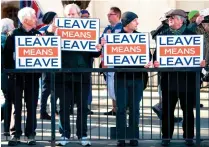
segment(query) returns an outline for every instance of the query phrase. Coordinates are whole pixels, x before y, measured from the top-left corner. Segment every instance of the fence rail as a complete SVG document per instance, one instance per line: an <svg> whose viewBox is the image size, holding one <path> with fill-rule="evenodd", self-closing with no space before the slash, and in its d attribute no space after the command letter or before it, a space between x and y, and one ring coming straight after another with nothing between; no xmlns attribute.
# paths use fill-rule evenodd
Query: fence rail
<svg viewBox="0 0 209 147"><path fill-rule="evenodd" d="M194 80L198 83L200 83L200 73L202 68L137 68L130 69L126 68L116 68L102 69L98 68L88 69L83 68L81 69L64 69L56 70L46 69L26 70L22 69L22 70L9 69L2 71L7 74L28 73L51 73L50 81L51 103L49 102L51 109L51 121L44 120L38 119L37 133L36 140L45 140L56 141L59 134L57 131L58 129L58 118L55 113L57 108L58 110L60 106L56 104L55 95L56 88L55 84L56 78L55 78L57 73L69 74L76 75L80 73L92 73L92 84L94 88L92 90L92 103L90 109L94 111L94 114L88 116L88 133L92 141L93 140L106 140L113 139L115 134L116 121L115 116L109 115L111 116L101 114L107 112L112 109L111 103L111 99L108 99L109 95L108 87L105 82L102 75L100 75L101 72L105 73L112 72L119 73L124 72L128 73L139 72L148 72L149 76L148 87L146 91L144 91L143 97L140 103L140 111L139 134L139 140L161 140L161 129L162 125L156 114L152 111L153 105L160 101L160 97L158 93L154 88L158 86L158 79L157 73L166 72L176 72L180 73L185 72L192 72L196 73L196 79L188 79L190 80ZM200 85L196 83L196 97L195 132L195 136L196 144L199 145L202 138L204 140L209 140L209 97L209 92L203 93L200 92ZM175 124L173 139L176 140L181 140L182 136L182 132L180 124ZM70 119L72 139L74 139L75 134L76 116L74 115L70 115ZM176 117L182 117L183 115L180 110L179 101L176 108L175 113ZM25 112L26 110L23 104L23 119L25 119ZM204 107L200 110L200 104L203 103ZM2 136L2 140L6 140L7 138ZM40 105L38 105L37 109L40 110ZM22 124L24 126L26 125Z"/></svg>

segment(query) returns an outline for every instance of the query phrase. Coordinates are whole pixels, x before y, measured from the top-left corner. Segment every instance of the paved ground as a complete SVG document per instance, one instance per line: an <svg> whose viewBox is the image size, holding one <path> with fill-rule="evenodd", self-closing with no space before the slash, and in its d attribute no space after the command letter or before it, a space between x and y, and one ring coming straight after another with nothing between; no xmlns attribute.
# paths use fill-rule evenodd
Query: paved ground
<svg viewBox="0 0 209 147"><path fill-rule="evenodd" d="M106 116L102 114L107 111L107 108L111 109L111 99L107 99L107 92L104 90L99 92L95 90L93 92L94 99L93 97L92 108L95 114L88 117L88 133L94 141L92 146L95 147L116 146L116 140L110 140L110 127L115 127L115 116ZM141 140L139 146L146 147L160 147L160 140L161 123L155 114L150 108L159 101L159 97L157 92L152 92L151 94L148 92L144 92L144 97L140 104L141 104L141 108L140 113L141 115L139 129L140 127L140 139L147 140L156 139L158 140L154 141L143 141ZM38 119L37 134L36 139L42 141L37 143L36 147L49 146L55 146L50 144L47 140L51 140L51 123L52 122ZM201 93L201 103L203 103L204 107L201 111L201 136L205 139L209 139L209 97L209 93ZM181 130L182 123L180 123L175 125L175 129L173 139L182 139L182 128ZM70 116L71 121L72 133L72 141L77 141L77 138L75 136L76 129L75 128L75 123L76 115ZM171 146L183 147L185 142L179 141L173 141ZM56 115L56 139L59 139L60 135L58 131L58 118ZM2 146L6 146L7 142L5 136L1 135ZM67 147L79 147L80 145L75 142L67 144ZM176 109L175 114L176 115L182 116L182 111L177 111ZM41 117L39 112L40 106L38 106L37 118ZM105 141L98 141L98 139L109 139ZM18 146L26 146L24 143ZM22 128L24 128L24 123L22 123ZM3 99L1 98L1 103L3 103ZM23 119L25 114L23 110ZM4 128L2 122L1 128ZM207 141L205 146L209 145ZM76 108L74 113L76 114ZM100 98L97 97L100 95ZM50 103L50 101L47 102ZM24 138L21 139L24 140Z"/></svg>

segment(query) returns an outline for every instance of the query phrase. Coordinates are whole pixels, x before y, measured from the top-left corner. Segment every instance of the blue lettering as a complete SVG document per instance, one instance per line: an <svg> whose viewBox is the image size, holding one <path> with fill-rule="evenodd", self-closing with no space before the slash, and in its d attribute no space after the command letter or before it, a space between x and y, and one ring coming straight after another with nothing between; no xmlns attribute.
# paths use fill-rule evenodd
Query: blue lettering
<svg viewBox="0 0 209 147"><path fill-rule="evenodd" d="M120 39L119 35L114 35L114 43L121 43L120 40Z"/></svg>
<svg viewBox="0 0 209 147"><path fill-rule="evenodd" d="M192 56L189 60L188 62L186 57L184 57L184 59L187 65L189 65L191 63L192 59Z"/></svg>
<svg viewBox="0 0 209 147"><path fill-rule="evenodd" d="M61 48L67 49L71 49L70 44L70 40L64 40L63 43L63 47Z"/></svg>
<svg viewBox="0 0 209 147"><path fill-rule="evenodd" d="M193 57L193 65L200 65L200 57Z"/></svg>
<svg viewBox="0 0 209 147"><path fill-rule="evenodd" d="M106 41L107 41L107 43L113 43L114 40L115 40L115 37L116 35L113 36L113 40L112 41L109 40L109 36L108 35L106 36ZM114 43L116 43L114 42Z"/></svg>
<svg viewBox="0 0 209 147"><path fill-rule="evenodd" d="M145 36L144 34L140 35L139 36L139 42L142 43L146 43Z"/></svg>
<svg viewBox="0 0 209 147"><path fill-rule="evenodd" d="M109 56L107 56L107 64L112 64L114 63L109 61Z"/></svg>
<svg viewBox="0 0 209 147"><path fill-rule="evenodd" d="M180 45L183 45L183 43L180 37L178 37L175 43L176 46L179 42ZM186 42L187 42L187 41L186 40Z"/></svg>
<svg viewBox="0 0 209 147"><path fill-rule="evenodd" d="M75 20L72 26L72 28L76 27L80 28L79 24L77 20Z"/></svg>
<svg viewBox="0 0 209 147"><path fill-rule="evenodd" d="M191 36L188 42L185 36L184 39L186 41L187 45L189 45L192 39L192 38ZM183 46L183 43L182 44Z"/></svg>
<svg viewBox="0 0 209 147"><path fill-rule="evenodd" d="M18 46L24 46L24 44L21 44L21 40L20 42L21 38L18 38Z"/></svg>
<svg viewBox="0 0 209 147"><path fill-rule="evenodd" d="M121 64L120 61L120 56L114 56L114 64Z"/></svg>
<svg viewBox="0 0 209 147"><path fill-rule="evenodd" d="M167 45L173 45L173 37L167 37ZM165 45L166 45L166 44L165 43Z"/></svg>
<svg viewBox="0 0 209 147"><path fill-rule="evenodd" d="M95 43L97 42L93 41L89 41L89 50L95 50L95 45L96 47Z"/></svg>
<svg viewBox="0 0 209 147"><path fill-rule="evenodd" d="M46 43L44 38L42 38L42 39L46 47L49 41L51 39L49 38L48 37Z"/></svg>
<svg viewBox="0 0 209 147"><path fill-rule="evenodd" d="M51 66L54 67L58 67L58 59L56 58L52 58L51 61Z"/></svg>
<svg viewBox="0 0 209 147"><path fill-rule="evenodd" d="M135 60L134 61L133 56L130 56L134 64L136 64L137 60L139 56L136 56ZM125 55L125 57L126 57L126 56Z"/></svg>
<svg viewBox="0 0 209 147"><path fill-rule="evenodd" d="M36 44L42 46L40 41L39 38L35 38L35 40L33 44L34 47Z"/></svg>
<svg viewBox="0 0 209 147"><path fill-rule="evenodd" d="M26 66L28 67L32 67L33 66L32 63L32 58L27 58L26 61Z"/></svg>
<svg viewBox="0 0 209 147"><path fill-rule="evenodd" d="M124 56L123 61L122 59L122 64L124 64L124 62L127 62L129 65L130 63L127 57L128 56ZM138 57L138 56L137 55L137 57Z"/></svg>
<svg viewBox="0 0 209 147"><path fill-rule="evenodd" d="M41 62L40 63L39 59L36 59L34 63L34 67L37 65L41 67L42 67ZM43 60L44 60L44 59L43 58Z"/></svg>
<svg viewBox="0 0 209 147"><path fill-rule="evenodd" d="M70 23L71 25L71 20L64 20L64 27L69 28L71 28Z"/></svg>
<svg viewBox="0 0 209 147"><path fill-rule="evenodd" d="M92 29L96 29L96 21L94 20L90 20L90 28Z"/></svg>
<svg viewBox="0 0 209 147"><path fill-rule="evenodd" d="M160 62L159 60L160 63L159 64L164 66L167 65L162 63L162 58L160 56Z"/></svg>
<svg viewBox="0 0 209 147"><path fill-rule="evenodd" d="M51 40L51 45L54 46L58 46L58 41L56 37L52 37ZM47 42L47 44L48 44L48 43Z"/></svg>
<svg viewBox="0 0 209 147"><path fill-rule="evenodd" d="M183 65L183 64L180 57L178 57L175 64L176 66L178 64Z"/></svg>
<svg viewBox="0 0 209 147"><path fill-rule="evenodd" d="M50 59L47 60L47 62L45 62L45 59L42 59L45 66L48 66L50 61Z"/></svg>
<svg viewBox="0 0 209 147"><path fill-rule="evenodd" d="M193 42L194 45L200 45L201 42L200 37L194 37Z"/></svg>
<svg viewBox="0 0 209 147"><path fill-rule="evenodd" d="M87 46L89 42L87 40L85 43L82 41L80 41L81 45L83 49L86 49L86 45Z"/></svg>
<svg viewBox="0 0 209 147"><path fill-rule="evenodd" d="M81 21L82 26L83 26L85 29L88 23L85 23L84 25L84 21ZM87 22L89 22L88 19ZM86 20L85 19L85 21L86 21ZM90 25L90 27L91 27L91 26Z"/></svg>
<svg viewBox="0 0 209 147"><path fill-rule="evenodd" d="M162 43L162 37L158 38L160 39L159 42L160 40L160 45L166 45L166 43Z"/></svg>
<svg viewBox="0 0 209 147"><path fill-rule="evenodd" d="M32 46L32 38L31 37L29 38L25 38L26 47L27 46Z"/></svg>
<svg viewBox="0 0 209 147"><path fill-rule="evenodd" d="M140 64L146 64L146 56L139 56Z"/></svg>
<svg viewBox="0 0 209 147"><path fill-rule="evenodd" d="M168 57L167 60L167 65L173 65L173 57ZM165 65L166 65L166 64L165 63Z"/></svg>
<svg viewBox="0 0 209 147"><path fill-rule="evenodd" d="M130 42L127 37L125 34L121 40L121 42L126 43L124 42L129 43L130 43Z"/></svg>
<svg viewBox="0 0 209 147"><path fill-rule="evenodd" d="M57 19L57 27L65 27L60 24L60 19ZM64 24L65 24L65 23L64 22Z"/></svg>
<svg viewBox="0 0 209 147"><path fill-rule="evenodd" d="M72 44L71 48L74 49L79 49L79 45L78 45L77 41L74 41Z"/></svg>
<svg viewBox="0 0 209 147"><path fill-rule="evenodd" d="M19 62L19 67L25 67L25 65L21 65L21 59L17 59L19 60L18 64Z"/></svg>
<svg viewBox="0 0 209 147"><path fill-rule="evenodd" d="M134 44L136 41L138 37L139 39L140 41L140 39L137 34L134 39L132 34L131 36L130 34L130 37Z"/></svg>

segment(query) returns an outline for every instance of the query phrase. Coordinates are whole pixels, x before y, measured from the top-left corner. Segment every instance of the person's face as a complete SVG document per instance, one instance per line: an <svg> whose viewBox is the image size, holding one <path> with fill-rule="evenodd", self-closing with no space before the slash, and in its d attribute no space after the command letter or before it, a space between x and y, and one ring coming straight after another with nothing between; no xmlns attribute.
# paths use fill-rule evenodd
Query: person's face
<svg viewBox="0 0 209 147"><path fill-rule="evenodd" d="M178 27L183 25L183 20L181 20L181 18L179 16L175 15L172 16L168 18L168 23L170 27L176 29L174 28L178 28Z"/></svg>
<svg viewBox="0 0 209 147"><path fill-rule="evenodd" d="M37 19L35 14L32 14L32 16L25 19L23 23L24 24L27 26L32 28L36 28L37 24Z"/></svg>
<svg viewBox="0 0 209 147"><path fill-rule="evenodd" d="M129 23L126 27L130 30L134 31L137 30L138 24L139 26L138 18L135 18L134 20Z"/></svg>
<svg viewBox="0 0 209 147"><path fill-rule="evenodd" d="M89 14L87 13L85 13L81 15L81 18L89 18Z"/></svg>
<svg viewBox="0 0 209 147"><path fill-rule="evenodd" d="M107 15L108 19L108 20L111 24L117 22L119 18L118 14L117 14L112 10L111 9Z"/></svg>
<svg viewBox="0 0 209 147"><path fill-rule="evenodd" d="M195 15L190 21L191 22L196 22L196 20L199 15L200 14Z"/></svg>
<svg viewBox="0 0 209 147"><path fill-rule="evenodd" d="M65 17L74 18L79 18L80 16L75 8L71 8L69 11L68 15Z"/></svg>

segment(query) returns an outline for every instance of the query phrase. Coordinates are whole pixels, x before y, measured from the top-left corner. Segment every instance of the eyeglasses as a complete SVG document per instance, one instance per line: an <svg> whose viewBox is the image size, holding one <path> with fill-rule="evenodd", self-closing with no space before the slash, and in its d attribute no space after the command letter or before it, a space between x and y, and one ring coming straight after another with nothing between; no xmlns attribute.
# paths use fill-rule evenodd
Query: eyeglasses
<svg viewBox="0 0 209 147"><path fill-rule="evenodd" d="M114 13L110 13L108 14L107 15L107 16L118 15Z"/></svg>

